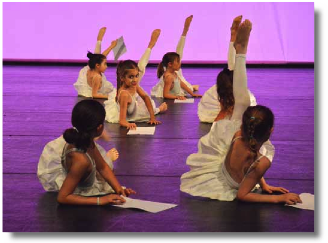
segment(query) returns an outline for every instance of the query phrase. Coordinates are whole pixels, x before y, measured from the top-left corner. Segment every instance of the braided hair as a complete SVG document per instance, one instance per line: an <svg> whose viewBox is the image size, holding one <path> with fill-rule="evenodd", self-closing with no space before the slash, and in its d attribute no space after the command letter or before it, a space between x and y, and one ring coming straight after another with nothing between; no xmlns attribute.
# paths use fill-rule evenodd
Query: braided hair
<svg viewBox="0 0 328 243"><path fill-rule="evenodd" d="M271 134L272 129L274 124L274 116L272 112L268 107L259 105L255 106L249 106L246 110L243 115L242 122L242 131L243 135L248 143L250 148L252 152L256 153L257 152L256 148L258 144L261 144L268 140Z"/></svg>

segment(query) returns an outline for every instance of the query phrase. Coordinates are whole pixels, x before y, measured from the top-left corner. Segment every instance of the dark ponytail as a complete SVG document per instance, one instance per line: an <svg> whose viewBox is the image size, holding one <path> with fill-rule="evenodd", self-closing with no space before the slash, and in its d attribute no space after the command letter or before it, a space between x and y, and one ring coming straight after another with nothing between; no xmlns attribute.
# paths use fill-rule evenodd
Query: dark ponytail
<svg viewBox="0 0 328 243"><path fill-rule="evenodd" d="M274 124L274 115L270 109L264 106L258 105L256 106L249 106L246 110L243 115L242 131L243 135L248 143L250 148L252 152L256 153L257 152L256 148L259 143L261 144L268 140L271 134L271 130Z"/></svg>
<svg viewBox="0 0 328 243"><path fill-rule="evenodd" d="M227 113L231 115L232 114L235 102L233 94L233 72L226 68L225 68L218 74L217 79L217 92L220 104L221 104L222 110L227 112Z"/></svg>
<svg viewBox="0 0 328 243"><path fill-rule="evenodd" d="M178 59L179 62L180 60L180 55L178 53L174 52L168 52L163 56L162 60L158 66L157 71L157 77L160 78L164 73L164 67L167 68L169 62L173 63L174 61L174 60Z"/></svg>
<svg viewBox="0 0 328 243"><path fill-rule="evenodd" d="M87 149L93 146L93 139L101 134L97 134L97 130L98 126L104 123L105 117L105 110L103 106L98 102L94 100L84 100L77 103L73 109L72 114L71 120L73 128L66 129L63 135L64 138L67 143L72 144L77 148L82 150L86 153Z"/></svg>
<svg viewBox="0 0 328 243"><path fill-rule="evenodd" d="M90 52L88 52L87 55L88 59L89 57L88 65L92 71L92 69L95 69L96 64L100 64L99 65L103 62L103 60L107 59L105 58L107 57L101 54L94 54Z"/></svg>

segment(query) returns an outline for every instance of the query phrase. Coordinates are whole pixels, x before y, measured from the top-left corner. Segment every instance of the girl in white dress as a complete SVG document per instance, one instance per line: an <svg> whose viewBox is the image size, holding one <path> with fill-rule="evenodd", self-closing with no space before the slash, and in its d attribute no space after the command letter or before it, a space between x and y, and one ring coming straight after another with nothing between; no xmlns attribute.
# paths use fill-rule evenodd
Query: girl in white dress
<svg viewBox="0 0 328 243"><path fill-rule="evenodd" d="M122 61L118 64L117 71L117 94L111 93L108 98L108 101L104 102L106 113L106 121L113 123L118 123L128 129L135 129L137 124L129 122L140 122L147 121L151 124L160 124L160 121L156 120L155 115L161 112L165 112L167 110L167 106L165 102L163 103L157 108L154 102L142 88L139 84L145 73L145 69L148 63L152 48L154 47L160 34L160 30L158 29L153 31L149 45L138 64L131 60Z"/></svg>
<svg viewBox="0 0 328 243"><path fill-rule="evenodd" d="M191 85L183 76L181 68L181 62L185 43L185 39L189 29L193 17L191 14L185 21L183 32L181 37L177 46L176 52L169 52L164 55L161 62L158 67L157 76L159 78L159 82L152 88L151 92L151 96L162 98L173 99L179 99L184 100L186 95L189 94L193 97L201 97L201 95L195 94L192 92L198 90L199 85Z"/></svg>
<svg viewBox="0 0 328 243"><path fill-rule="evenodd" d="M74 86L79 96L106 99L108 98L108 94L112 92L116 92L116 90L110 82L106 78L104 73L107 68L107 62L106 58L109 53L117 44L117 40L112 41L111 45L101 54L101 43L106 30L106 28L104 27L100 29L98 34L96 46L94 54L88 51L87 57L89 58L88 65L81 69L77 80Z"/></svg>
<svg viewBox="0 0 328 243"><path fill-rule="evenodd" d="M46 191L59 191L57 199L58 203L67 204L102 205L109 204L119 204L125 201L120 195L128 196L130 194L135 192L131 189L125 189L121 186L113 172L113 165L110 157L101 146L93 141L102 134L104 129L105 110L103 106L98 102L94 100L83 100L76 104L72 112L72 122L73 128L67 129L62 136L48 143L45 147L42 153L39 161L37 174L42 185Z"/></svg>
<svg viewBox="0 0 328 243"><path fill-rule="evenodd" d="M301 201L297 194L290 193L285 189L281 187L274 187L267 184L263 177L265 173L270 167L274 154L274 148L270 141L268 140L273 130L274 116L269 108L262 106L249 106L250 102L249 95L247 88L246 61L247 46L252 25L249 20L245 20L239 27L235 44L236 52L236 56L233 85L233 93L235 100L235 107L234 107L231 120L226 119L220 120L212 125L210 132L199 140L198 147L198 153L190 155L187 159L187 163L190 167L190 171L181 176L181 181L180 190L192 195L225 201L231 201L237 198L242 201L253 202L284 203L293 204ZM278 195L269 195L254 193L252 191L254 187L259 182L263 191L271 193L276 191L283 194Z"/></svg>
<svg viewBox="0 0 328 243"><path fill-rule="evenodd" d="M234 100L232 87L233 83L233 72L235 64L235 59L236 51L234 47L234 44L236 37L238 27L242 19L242 16L237 16L233 21L231 29L231 36L229 45L228 58L228 68L226 68L218 74L217 79L217 83L205 92L202 98L198 104L198 116L201 122L212 123L219 120L224 119L230 119L231 117L234 105ZM250 98L250 105L253 106L257 105L256 99L252 93L248 90Z"/></svg>

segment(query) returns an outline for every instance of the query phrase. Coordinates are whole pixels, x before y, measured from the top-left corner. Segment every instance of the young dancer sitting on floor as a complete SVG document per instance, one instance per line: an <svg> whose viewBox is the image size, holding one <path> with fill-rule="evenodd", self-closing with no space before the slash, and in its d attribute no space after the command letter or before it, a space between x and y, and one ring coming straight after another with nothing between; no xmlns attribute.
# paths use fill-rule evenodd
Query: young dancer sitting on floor
<svg viewBox="0 0 328 243"><path fill-rule="evenodd" d="M180 190L194 196L205 197L225 201L231 201L236 199L248 202L256 202L279 203L295 204L301 202L300 198L297 194L291 193L285 188L271 186L267 184L263 176L270 167L274 154L274 148L269 139L273 130L274 120L273 112L268 108L260 105L249 107L250 101L247 85L246 64L246 55L249 38L252 25L249 20L245 20L239 27L235 43L236 55L233 83L233 92L235 103L231 119L225 119L214 122L209 133L200 139L198 145L198 153L190 155L187 159L187 163L190 167L190 171L181 176L181 181ZM282 193L279 195L270 195L254 193L253 188L259 182L263 192L277 192Z"/></svg>
<svg viewBox="0 0 328 243"><path fill-rule="evenodd" d="M192 93L198 89L200 85L191 85L183 76L181 68L181 62L185 43L185 39L189 29L193 17L191 14L185 21L183 32L181 37L177 46L177 52L169 52L164 55L161 62L158 67L157 76L160 80L152 89L151 96L169 99L176 99L185 100L188 93L193 97L201 97L201 95Z"/></svg>
<svg viewBox="0 0 328 243"><path fill-rule="evenodd" d="M58 195L57 199L59 203L66 204L92 205L121 204L126 201L119 195L128 196L136 192L131 189L126 189L121 186L113 172L113 166L111 157L101 146L94 142L95 139L103 134L104 127L105 113L104 107L98 102L94 100L83 100L76 104L72 112L72 122L73 128L67 129L62 136L48 143L45 147L41 155L38 165L38 170L37 174L42 185L46 191L58 191Z"/></svg>
<svg viewBox="0 0 328 243"><path fill-rule="evenodd" d="M135 129L136 126L135 122L141 122L148 121L148 123L156 125L162 123L154 117L158 114L167 110L167 105L164 101L159 107L156 107L155 103L142 88L140 85L141 80L144 75L145 71L150 55L152 49L155 45L160 34L160 30L158 29L153 31L149 45L138 64L131 60L121 61L117 67L117 94L111 93L109 97L108 101L104 102L106 113L106 121L113 123L118 123L128 129Z"/></svg>
<svg viewBox="0 0 328 243"><path fill-rule="evenodd" d="M218 75L216 84L206 91L198 104L198 116L201 122L212 123L219 120L224 119L230 119L231 117L234 106L233 87L233 72L235 64L235 59L236 51L234 47L234 43L236 38L238 28L243 16L237 16L233 21L231 29L230 27L231 33L228 54L228 67L221 71ZM256 99L252 93L248 90L250 98L250 105L253 106L257 105Z"/></svg>
<svg viewBox="0 0 328 243"><path fill-rule="evenodd" d="M112 41L111 45L101 54L101 43L106 30L106 28L104 27L99 30L96 46L94 53L88 52L87 57L89 58L88 65L81 69L77 80L74 86L79 96L106 99L108 98L108 94L112 92L116 92L116 90L110 82L106 78L104 73L107 68L107 61L106 59L111 50L116 46L117 40Z"/></svg>

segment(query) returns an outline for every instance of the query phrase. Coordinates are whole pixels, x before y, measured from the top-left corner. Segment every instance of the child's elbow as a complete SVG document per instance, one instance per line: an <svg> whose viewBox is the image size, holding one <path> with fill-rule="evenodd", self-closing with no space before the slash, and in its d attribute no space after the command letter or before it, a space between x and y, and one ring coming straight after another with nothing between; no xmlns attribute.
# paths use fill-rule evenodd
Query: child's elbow
<svg viewBox="0 0 328 243"><path fill-rule="evenodd" d="M236 198L237 200L242 201L247 201L245 199L246 195L238 192Z"/></svg>
<svg viewBox="0 0 328 243"><path fill-rule="evenodd" d="M66 202L64 197L59 194L58 194L57 198L57 202L60 204L65 204Z"/></svg>

